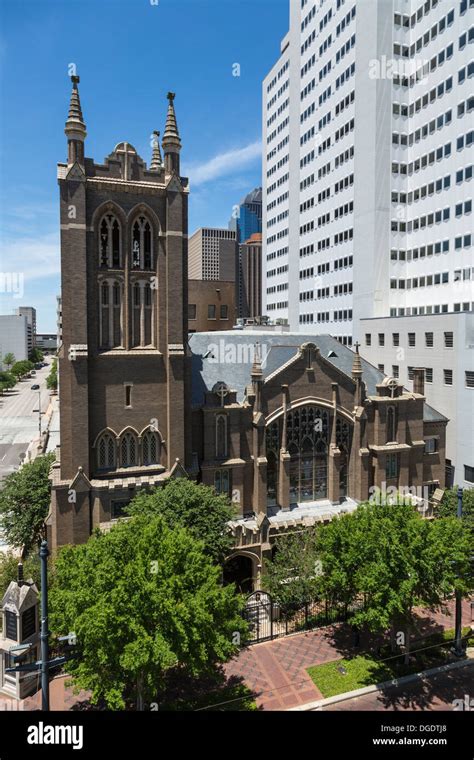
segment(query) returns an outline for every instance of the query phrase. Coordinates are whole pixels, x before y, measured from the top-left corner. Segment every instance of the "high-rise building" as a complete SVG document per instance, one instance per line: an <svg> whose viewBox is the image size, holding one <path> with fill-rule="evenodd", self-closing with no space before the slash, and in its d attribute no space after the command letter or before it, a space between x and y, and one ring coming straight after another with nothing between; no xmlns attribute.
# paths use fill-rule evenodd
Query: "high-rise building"
<svg viewBox="0 0 474 760"><path fill-rule="evenodd" d="M15 315L0 315L0 371L8 369L3 360L7 354L13 354L16 362L28 359L31 339L31 330L25 315L13 314Z"/></svg>
<svg viewBox="0 0 474 760"><path fill-rule="evenodd" d="M33 307L17 307L15 314L26 317L28 326L28 353L36 346L36 336L37 330L36 323L36 309Z"/></svg>
<svg viewBox="0 0 474 760"><path fill-rule="evenodd" d="M240 271L239 294L240 316L244 318L248 317L252 318L261 316L262 312L261 289L261 267L262 237L261 233L253 233L240 247L239 253L240 259Z"/></svg>
<svg viewBox="0 0 474 760"><path fill-rule="evenodd" d="M472 55L474 8L473 0L456 0L452 4L435 0L356 0L296 0L290 3L290 28L281 45L281 54L263 84L263 202L264 312L271 317L289 317L290 328L330 333L349 345L360 334L359 319L417 315L473 309L474 255L472 245L473 106L472 85L474 66Z"/></svg>
<svg viewBox="0 0 474 760"><path fill-rule="evenodd" d="M229 222L229 229L236 231L237 242L242 243L256 233L260 233L262 229L262 188L258 187L249 193L240 203L234 206L232 216Z"/></svg>
<svg viewBox="0 0 474 760"><path fill-rule="evenodd" d="M189 278L193 280L218 280L235 282L237 273L238 257L238 250L235 231L218 228L200 228L189 237L188 256L188 262Z"/></svg>

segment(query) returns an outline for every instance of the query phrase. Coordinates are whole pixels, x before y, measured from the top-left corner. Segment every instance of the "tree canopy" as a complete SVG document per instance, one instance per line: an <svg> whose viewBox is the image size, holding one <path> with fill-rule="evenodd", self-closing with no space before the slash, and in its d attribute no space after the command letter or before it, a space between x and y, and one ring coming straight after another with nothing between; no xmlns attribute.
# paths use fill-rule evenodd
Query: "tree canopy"
<svg viewBox="0 0 474 760"><path fill-rule="evenodd" d="M462 596L467 596L473 588L471 564L472 538L464 523L452 516L430 521L422 518L414 507L403 499L398 503L362 503L353 513L334 518L330 523L308 530L307 535L299 534L283 539L273 562L269 564L265 584L277 600L287 604L325 597L330 603L353 607L353 623L375 632L382 632L390 628L410 629L414 607L420 605L436 608L444 604L446 596L458 590ZM320 573L315 572L319 562Z"/></svg>
<svg viewBox="0 0 474 760"><path fill-rule="evenodd" d="M19 470L7 475L3 482L3 486L0 492L0 526L4 532L6 543L15 548L24 547L25 554L30 552L41 539L44 522L49 510L51 486L48 475L52 464L55 458L54 453L43 456L39 456L31 462L23 465Z"/></svg>
<svg viewBox="0 0 474 760"><path fill-rule="evenodd" d="M16 384L16 378L9 372L0 371L0 392L3 393L4 391L14 387Z"/></svg>
<svg viewBox="0 0 474 760"><path fill-rule="evenodd" d="M46 380L46 385L49 390L56 391L58 387L57 357L55 358L51 364L51 368Z"/></svg>
<svg viewBox="0 0 474 760"><path fill-rule="evenodd" d="M51 627L59 635L73 630L77 638L79 656L68 663L68 669L78 687L91 690L93 703L104 701L109 709L123 709L134 701L139 709L155 697L169 668L179 665L194 676L206 673L214 663L226 661L235 653L239 635L245 635L246 627L240 613L242 602L231 586L222 587L220 570L204 552L204 544L193 537L189 531L178 526L170 529L163 516L147 513L117 524L107 533L96 533L83 545L66 547L59 551L51 586Z"/></svg>
<svg viewBox="0 0 474 760"><path fill-rule="evenodd" d="M11 374L20 379L24 377L30 373L34 368L34 364L28 360L20 360L22 361L15 362L11 368Z"/></svg>
<svg viewBox="0 0 474 760"><path fill-rule="evenodd" d="M457 516L457 494L458 488L454 487L445 491L440 505L435 508L435 516L440 517ZM474 533L474 488L470 489L464 488L462 500L462 518L468 528Z"/></svg>
<svg viewBox="0 0 474 760"><path fill-rule="evenodd" d="M29 360L33 362L34 363L38 363L43 361L44 355L43 351L37 347L33 347L29 354Z"/></svg>
<svg viewBox="0 0 474 760"><path fill-rule="evenodd" d="M128 514L162 515L171 528L179 525L187 528L194 537L203 541L206 553L216 562L222 562L232 547L232 538L227 526L228 521L232 519L235 513L227 497L217 494L213 488L195 483L185 478L170 479L164 486L156 489L150 493L141 493L134 498L127 510Z"/></svg>
<svg viewBox="0 0 474 760"><path fill-rule="evenodd" d="M3 362L7 368L8 369L15 364L16 360L14 355L12 352L8 352L4 355L3 360Z"/></svg>

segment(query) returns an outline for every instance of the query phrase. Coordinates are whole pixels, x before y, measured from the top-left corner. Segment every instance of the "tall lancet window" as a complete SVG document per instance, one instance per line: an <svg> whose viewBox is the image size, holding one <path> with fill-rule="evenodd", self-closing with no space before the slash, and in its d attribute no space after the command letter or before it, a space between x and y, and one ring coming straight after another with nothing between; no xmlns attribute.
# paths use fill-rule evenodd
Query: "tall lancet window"
<svg viewBox="0 0 474 760"><path fill-rule="evenodd" d="M132 268L137 269L152 269L152 264L153 253L152 246L152 230L151 225L145 216L141 216L134 222L132 233Z"/></svg>
<svg viewBox="0 0 474 760"><path fill-rule="evenodd" d="M120 254L121 243L120 226L118 220L112 214L108 214L102 218L99 228L100 268L120 268Z"/></svg>
<svg viewBox="0 0 474 760"><path fill-rule="evenodd" d="M387 410L387 441L388 443L396 441L396 423L395 410L393 406L389 406Z"/></svg>
<svg viewBox="0 0 474 760"><path fill-rule="evenodd" d="M216 459L222 459L227 457L227 415L218 415L216 418Z"/></svg>

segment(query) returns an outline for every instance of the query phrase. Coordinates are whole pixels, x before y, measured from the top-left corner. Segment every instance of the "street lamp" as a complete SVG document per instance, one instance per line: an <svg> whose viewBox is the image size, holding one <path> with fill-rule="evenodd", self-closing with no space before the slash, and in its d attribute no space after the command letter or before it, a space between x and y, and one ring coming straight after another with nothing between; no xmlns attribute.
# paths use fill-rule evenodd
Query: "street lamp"
<svg viewBox="0 0 474 760"><path fill-rule="evenodd" d="M42 418L41 403L41 388L37 390L39 398L38 401L38 409L35 409L32 411L36 412L37 410L38 414L39 432L39 436L41 440L42 431L41 416Z"/></svg>
<svg viewBox="0 0 474 760"><path fill-rule="evenodd" d="M456 589L455 596L455 639L454 654L460 658L464 655L462 644L462 599L460 591ZM462 520L462 508L463 490L460 486L457 491L457 518Z"/></svg>

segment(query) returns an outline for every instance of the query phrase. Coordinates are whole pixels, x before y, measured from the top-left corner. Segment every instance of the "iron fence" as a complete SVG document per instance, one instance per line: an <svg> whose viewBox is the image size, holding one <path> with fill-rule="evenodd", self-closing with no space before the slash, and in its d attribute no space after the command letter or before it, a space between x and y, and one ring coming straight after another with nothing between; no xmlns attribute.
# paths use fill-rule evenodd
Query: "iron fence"
<svg viewBox="0 0 474 760"><path fill-rule="evenodd" d="M245 646L282 637L297 632L311 630L337 622L347 621L355 611L363 605L363 598L350 605L333 603L326 600L317 600L290 607L283 607L277 602L273 600L270 594L262 591L256 591L248 596L243 615L249 626L249 631Z"/></svg>

